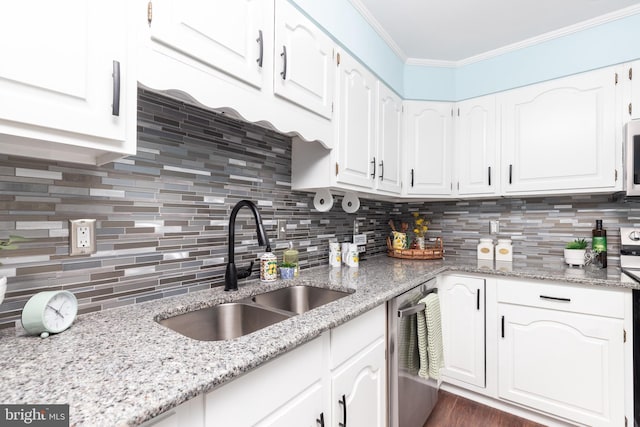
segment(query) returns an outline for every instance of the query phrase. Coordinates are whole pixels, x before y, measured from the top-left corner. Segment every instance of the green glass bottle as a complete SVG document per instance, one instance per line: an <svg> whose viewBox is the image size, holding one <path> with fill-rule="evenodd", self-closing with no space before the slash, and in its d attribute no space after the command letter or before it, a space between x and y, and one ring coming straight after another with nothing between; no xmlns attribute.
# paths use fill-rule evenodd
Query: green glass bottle
<svg viewBox="0 0 640 427"><path fill-rule="evenodd" d="M592 230L592 248L596 255L595 261L597 265L603 268L607 268L607 245L606 230L602 228L602 220L596 220L596 228Z"/></svg>

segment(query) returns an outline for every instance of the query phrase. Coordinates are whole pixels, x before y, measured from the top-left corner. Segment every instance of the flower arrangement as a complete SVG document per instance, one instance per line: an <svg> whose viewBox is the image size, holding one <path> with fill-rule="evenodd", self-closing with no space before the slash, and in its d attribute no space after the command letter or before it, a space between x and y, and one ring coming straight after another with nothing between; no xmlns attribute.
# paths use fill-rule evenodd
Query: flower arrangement
<svg viewBox="0 0 640 427"><path fill-rule="evenodd" d="M420 216L418 212L413 212L412 215L414 218L414 223L413 230L414 234L418 237L423 238L428 230L428 221L425 220L425 218Z"/></svg>

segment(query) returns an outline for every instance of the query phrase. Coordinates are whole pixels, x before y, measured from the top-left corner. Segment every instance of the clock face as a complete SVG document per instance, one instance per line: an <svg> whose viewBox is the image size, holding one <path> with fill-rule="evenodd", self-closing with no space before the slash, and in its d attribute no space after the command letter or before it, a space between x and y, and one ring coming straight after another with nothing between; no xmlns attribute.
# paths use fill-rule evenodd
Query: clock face
<svg viewBox="0 0 640 427"><path fill-rule="evenodd" d="M60 332L68 328L74 320L77 313L77 301L71 293L64 292L57 293L49 300L44 308L42 319L43 323L47 331L55 333Z"/></svg>

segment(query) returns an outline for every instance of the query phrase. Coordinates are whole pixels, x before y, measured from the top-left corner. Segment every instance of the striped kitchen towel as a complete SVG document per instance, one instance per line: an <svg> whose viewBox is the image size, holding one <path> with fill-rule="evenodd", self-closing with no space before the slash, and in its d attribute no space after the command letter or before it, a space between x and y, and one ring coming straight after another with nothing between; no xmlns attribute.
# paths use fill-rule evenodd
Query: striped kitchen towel
<svg viewBox="0 0 640 427"><path fill-rule="evenodd" d="M418 373L420 377L427 378L440 379L440 368L444 366L442 336L440 309L438 297L436 293L431 293L419 301L425 304L425 310L417 314L417 324L418 346L420 357L420 369Z"/></svg>

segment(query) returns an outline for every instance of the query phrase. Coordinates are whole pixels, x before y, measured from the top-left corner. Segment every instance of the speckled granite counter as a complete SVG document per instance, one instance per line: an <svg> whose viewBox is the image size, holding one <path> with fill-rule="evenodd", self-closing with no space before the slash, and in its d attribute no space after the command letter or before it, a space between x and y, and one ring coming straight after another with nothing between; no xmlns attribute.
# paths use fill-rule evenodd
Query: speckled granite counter
<svg viewBox="0 0 640 427"><path fill-rule="evenodd" d="M301 277L296 280L265 285L254 281L240 285L240 291L233 293L224 292L221 288L80 316L69 331L45 339L17 336L14 330L3 331L0 336L0 403L70 403L71 425L102 426L137 425L201 393L206 392L319 335L324 331L347 321L443 272L450 271L493 274L501 276L551 280L590 285L624 287L640 289L640 285L620 283L620 269L611 268L604 270L567 268L559 262L555 265L517 261L510 266L487 267L473 259L449 259L441 261L406 261L379 256L362 262L359 269L320 267L301 271ZM237 339L220 342L203 342L184 337L158 324L155 320L295 284L306 284L339 289L355 289L352 295Z"/></svg>

